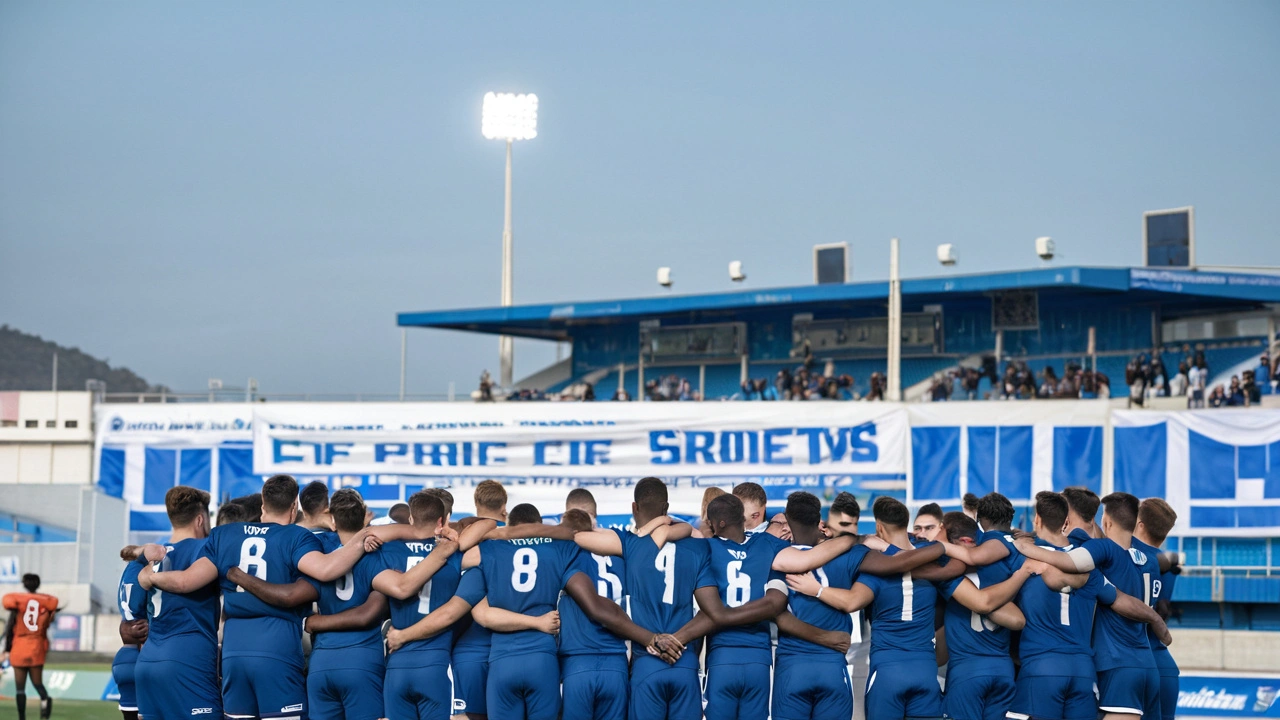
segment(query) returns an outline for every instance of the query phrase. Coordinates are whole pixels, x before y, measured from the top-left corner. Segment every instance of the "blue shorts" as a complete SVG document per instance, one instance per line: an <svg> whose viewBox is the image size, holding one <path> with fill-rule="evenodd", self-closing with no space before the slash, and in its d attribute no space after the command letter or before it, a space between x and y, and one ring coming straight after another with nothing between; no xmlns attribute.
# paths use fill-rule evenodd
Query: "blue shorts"
<svg viewBox="0 0 1280 720"><path fill-rule="evenodd" d="M645 655L637 655L632 664L631 688L628 717L632 720L701 720L703 708L698 666L672 666L659 659Z"/></svg>
<svg viewBox="0 0 1280 720"><path fill-rule="evenodd" d="M486 693L489 670L488 658L469 653L465 655L455 654L452 660L455 705L453 709L454 714L465 713L483 715L488 714Z"/></svg>
<svg viewBox="0 0 1280 720"><path fill-rule="evenodd" d="M1153 651L1160 678L1160 704L1161 716L1163 720L1173 720L1175 715L1178 696L1180 670L1167 650Z"/></svg>
<svg viewBox="0 0 1280 720"><path fill-rule="evenodd" d="M802 658L784 657L777 661L774 675L771 720L806 720L828 718L851 718L853 714L853 693L849 674L844 661L828 662L810 662Z"/></svg>
<svg viewBox="0 0 1280 720"><path fill-rule="evenodd" d="M865 699L866 718L939 718L942 714L942 694L937 678L937 665L935 659L918 659L871 664Z"/></svg>
<svg viewBox="0 0 1280 720"><path fill-rule="evenodd" d="M1006 717L1015 720L1026 720L1030 718L1050 720L1097 720L1098 708L1095 693L1095 675L1092 657L1080 655L1061 655L1025 661L1017 678L1014 696Z"/></svg>
<svg viewBox="0 0 1280 720"><path fill-rule="evenodd" d="M946 717L956 720L998 720L1003 719L1011 706L1015 691L1013 664L1010 658L996 659L981 658L950 665L947 672L946 690L943 701L943 710Z"/></svg>
<svg viewBox="0 0 1280 720"><path fill-rule="evenodd" d="M382 716L384 665L382 650L357 647L314 650L310 657L309 670L306 680L309 716L314 720L376 720Z"/></svg>
<svg viewBox="0 0 1280 720"><path fill-rule="evenodd" d="M223 711L226 716L233 717L291 720L308 720L306 687L303 670L291 663L267 657L237 655L222 658Z"/></svg>
<svg viewBox="0 0 1280 720"><path fill-rule="evenodd" d="M1098 671L1098 708L1100 712L1110 713L1143 715L1152 720L1161 717L1160 704L1160 694L1161 684L1158 670L1151 668L1120 668Z"/></svg>
<svg viewBox="0 0 1280 720"><path fill-rule="evenodd" d="M223 706L221 691L218 685L214 658L210 657L205 668L190 666L171 660L152 660L140 659L136 664L134 674L136 684L140 691L137 695L139 713L142 717L159 719L207 717L216 720L221 719Z"/></svg>
<svg viewBox="0 0 1280 720"><path fill-rule="evenodd" d="M136 712L138 708L136 693L135 674L135 667L139 653L138 646L123 646L115 655L112 665L112 677L117 686L119 694L118 706L121 711L129 711Z"/></svg>
<svg viewBox="0 0 1280 720"><path fill-rule="evenodd" d="M546 653L530 653L524 655L503 657L490 662L486 699L489 715L504 720L557 720L561 706L559 666L556 656Z"/></svg>
<svg viewBox="0 0 1280 720"><path fill-rule="evenodd" d="M452 701L453 689L447 661L421 666L387 667L381 706L374 706L384 708L384 713L373 718L384 717L399 720L447 720L453 713ZM440 657L447 659L442 652Z"/></svg>
<svg viewBox="0 0 1280 720"><path fill-rule="evenodd" d="M751 720L757 718L767 718L769 712L770 668L769 664L755 663L731 664L721 662L714 665L708 663L705 714L706 720Z"/></svg>
<svg viewBox="0 0 1280 720"><path fill-rule="evenodd" d="M612 720L625 717L628 705L628 665L626 654L587 654L565 656L560 659L563 705L562 720Z"/></svg>

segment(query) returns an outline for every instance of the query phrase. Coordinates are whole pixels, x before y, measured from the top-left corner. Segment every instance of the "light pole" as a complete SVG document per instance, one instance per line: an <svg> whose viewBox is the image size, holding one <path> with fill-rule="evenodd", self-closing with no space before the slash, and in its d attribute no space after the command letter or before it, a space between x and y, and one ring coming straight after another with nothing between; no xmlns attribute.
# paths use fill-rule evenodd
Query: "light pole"
<svg viewBox="0 0 1280 720"><path fill-rule="evenodd" d="M506 140L506 157L501 302L502 307L513 305L513 244L512 221L512 145L515 140L527 140L536 137L537 106L538 98L533 94L489 93L484 95L482 115L482 133L485 138ZM502 335L500 339L500 386L509 390L513 385L513 340L512 336Z"/></svg>
<svg viewBox="0 0 1280 720"><path fill-rule="evenodd" d="M901 401L901 323L902 319L901 298L901 284L899 272L899 238L892 238L890 252L890 287L888 317L888 356L885 400L896 402Z"/></svg>

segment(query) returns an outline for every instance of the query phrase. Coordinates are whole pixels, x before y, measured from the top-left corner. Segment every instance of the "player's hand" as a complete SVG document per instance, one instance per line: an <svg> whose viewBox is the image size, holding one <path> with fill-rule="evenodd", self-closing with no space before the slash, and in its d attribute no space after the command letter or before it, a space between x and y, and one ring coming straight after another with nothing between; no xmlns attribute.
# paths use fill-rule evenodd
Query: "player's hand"
<svg viewBox="0 0 1280 720"><path fill-rule="evenodd" d="M538 617L536 620L537 629L544 633L553 635L558 633L560 629L560 619L558 611L551 611Z"/></svg>
<svg viewBox="0 0 1280 720"><path fill-rule="evenodd" d="M1050 567L1048 564L1041 561L1027 560L1022 565L1021 569L1031 575L1041 575L1048 571Z"/></svg>
<svg viewBox="0 0 1280 720"><path fill-rule="evenodd" d="M238 586L242 586L243 580L249 576L237 566L232 566L227 572L227 580Z"/></svg>
<svg viewBox="0 0 1280 720"><path fill-rule="evenodd" d="M403 631L392 627L388 632L386 637L386 641L388 652L393 652L402 647L405 641Z"/></svg>
<svg viewBox="0 0 1280 720"><path fill-rule="evenodd" d="M1010 535L1014 538L1015 541L1022 538L1029 538L1034 544L1035 537L1034 533L1019 529L1016 529L1011 531Z"/></svg>
<svg viewBox="0 0 1280 720"><path fill-rule="evenodd" d="M787 583L790 588L796 592L810 596L816 596L822 587L812 573L805 573L801 574L787 574Z"/></svg>
<svg viewBox="0 0 1280 720"><path fill-rule="evenodd" d="M459 532L446 525L438 529L435 536L444 540L450 541L455 543L459 542Z"/></svg>
<svg viewBox="0 0 1280 720"><path fill-rule="evenodd" d="M1167 647L1173 643L1173 637L1167 626L1162 622L1157 629L1157 637L1161 643Z"/></svg>
<svg viewBox="0 0 1280 720"><path fill-rule="evenodd" d="M683 653L684 647L673 635L667 634L656 634L647 649L652 654L671 664L675 663Z"/></svg>
<svg viewBox="0 0 1280 720"><path fill-rule="evenodd" d="M140 644L146 641L149 631L149 622L145 619L138 619L131 621L122 621L120 632L122 638L128 644Z"/></svg>
<svg viewBox="0 0 1280 720"><path fill-rule="evenodd" d="M847 653L851 645L851 637L850 633L837 631L827 631L823 633L821 644L842 654Z"/></svg>
<svg viewBox="0 0 1280 720"><path fill-rule="evenodd" d="M1015 548L1025 556L1027 553L1027 549L1035 545L1033 537L1028 536L1026 537L1021 537L1015 538Z"/></svg>
<svg viewBox="0 0 1280 720"><path fill-rule="evenodd" d="M875 535L866 535L862 540L862 544L871 549L881 552L883 552L888 549L889 545L885 540Z"/></svg>
<svg viewBox="0 0 1280 720"><path fill-rule="evenodd" d="M363 543L364 552L372 552L377 550L383 543L382 539L368 527L359 532L353 540Z"/></svg>
<svg viewBox="0 0 1280 720"><path fill-rule="evenodd" d="M142 554L150 564L161 561L167 553L167 547L153 543L148 543L142 547Z"/></svg>

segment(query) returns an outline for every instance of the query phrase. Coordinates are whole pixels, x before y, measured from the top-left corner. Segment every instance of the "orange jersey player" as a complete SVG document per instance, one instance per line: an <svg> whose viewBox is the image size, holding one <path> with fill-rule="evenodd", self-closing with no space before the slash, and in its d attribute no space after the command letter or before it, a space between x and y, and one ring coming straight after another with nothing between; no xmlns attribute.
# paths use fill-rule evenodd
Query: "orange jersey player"
<svg viewBox="0 0 1280 720"><path fill-rule="evenodd" d="M3 598L3 607L11 612L5 636L5 652L14 668L18 714L18 720L25 720L26 701L25 688L28 674L40 698L40 717L45 720L50 717L52 703L42 682L43 668L49 645L47 631L58 606L58 598L37 592L40 584L39 575L27 574L21 579L27 592L6 594Z"/></svg>

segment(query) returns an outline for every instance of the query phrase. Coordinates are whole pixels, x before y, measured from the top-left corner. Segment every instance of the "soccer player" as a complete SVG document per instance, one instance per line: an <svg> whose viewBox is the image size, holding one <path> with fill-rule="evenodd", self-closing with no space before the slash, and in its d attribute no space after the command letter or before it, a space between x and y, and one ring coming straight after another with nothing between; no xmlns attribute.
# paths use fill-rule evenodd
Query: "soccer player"
<svg viewBox="0 0 1280 720"><path fill-rule="evenodd" d="M1064 489L1061 494L1067 501L1070 509L1068 520L1070 527L1082 529L1089 537L1100 538L1104 536L1103 532L1098 526L1096 522L1097 513L1101 503L1097 494L1087 488L1079 486L1072 486Z"/></svg>
<svg viewBox="0 0 1280 720"><path fill-rule="evenodd" d="M733 487L732 494L740 500L743 507L745 532L748 536L769 531L770 524L767 518L767 495L762 486L753 482L742 482Z"/></svg>
<svg viewBox="0 0 1280 720"><path fill-rule="evenodd" d="M222 712L222 700L218 682L217 656L220 609L218 584L212 580L186 594L171 594L152 587L150 568L140 567L138 583L147 592L148 636L139 653L135 670L139 715L146 720L163 720L208 715L219 717ZM201 557L209 530L209 493L188 486L177 486L167 491L164 504L173 531L157 566L163 573L186 570ZM137 564L145 566L149 559L139 556Z"/></svg>
<svg viewBox="0 0 1280 720"><path fill-rule="evenodd" d="M452 653L452 667L454 678L454 694L459 706L455 711L460 720L484 720L487 714L487 682L489 669L492 632L478 623L465 617L459 628L454 629L455 642ZM473 494L476 517L493 520L502 526L507 520L507 494L502 484L494 480L485 480L476 485Z"/></svg>
<svg viewBox="0 0 1280 720"><path fill-rule="evenodd" d="M1021 556L1013 545L1011 525L1014 515L1013 504L1000 493L992 492L977 500L975 512L978 528L977 545L949 542L946 533L940 534L936 539L944 544L947 556L972 567L988 567L1000 563L1008 578L1021 563Z"/></svg>
<svg viewBox="0 0 1280 720"><path fill-rule="evenodd" d="M146 615L147 597L146 592L137 582L138 573L144 565L135 562L140 550L139 546L127 546L121 550L121 557L126 563L118 588L118 604L121 614L119 633L123 644L114 657L112 665L112 676L118 687L119 697L118 706L125 720L137 720L138 714L135 679L135 668L141 644L146 639L147 625Z"/></svg>
<svg viewBox="0 0 1280 720"><path fill-rule="evenodd" d="M299 494L299 506L302 515L301 526L315 533L334 532L334 521L330 512L329 488L327 483L318 480L313 481L303 488Z"/></svg>
<svg viewBox="0 0 1280 720"><path fill-rule="evenodd" d="M1133 547L1150 556L1160 556L1159 549L1176 523L1177 514L1169 504L1161 498L1144 499L1139 506L1138 519L1134 534ZM1148 636L1156 666L1160 676L1160 708L1162 720L1173 720L1176 712L1180 671L1167 647L1159 640L1155 628L1148 626ZM1162 571L1158 578L1151 581L1151 604L1159 610L1172 596L1174 581L1177 574L1171 567Z"/></svg>
<svg viewBox="0 0 1280 720"><path fill-rule="evenodd" d="M274 584L289 584L302 579L304 574L322 583L338 579L351 569L364 553L368 530L361 530L352 542L327 555L314 533L292 523L297 512L298 490L296 481L288 475L276 475L264 482L262 522L218 526L210 535L198 560L185 570L154 573L149 583L165 592L188 593L221 577L225 616L222 650L223 702L226 715L304 720L307 716L301 635L303 617L310 612L310 606L287 609L274 607L235 585L225 574L232 566Z"/></svg>
<svg viewBox="0 0 1280 720"><path fill-rule="evenodd" d="M1112 607L1099 608L1095 622L1094 649L1098 683L1099 709L1108 720L1138 720L1149 707L1159 716L1160 679L1143 624L1122 616ZM1139 507L1137 498L1126 493L1112 493L1101 500L1104 510L1102 524L1103 538L1090 538L1082 526L1074 525L1067 539L1081 545L1064 553L1037 546L1026 539L1019 540L1016 547L1027 557L1046 562L1066 572L1084 573L1097 568L1117 590L1146 601L1151 594L1140 569L1148 560L1141 551L1130 549Z"/></svg>
<svg viewBox="0 0 1280 720"><path fill-rule="evenodd" d="M918 510L913 529L913 533L919 540L931 542L936 540L942 529L943 513L940 506L936 503L930 503L923 506Z"/></svg>
<svg viewBox="0 0 1280 720"><path fill-rule="evenodd" d="M1099 707L1094 691L1096 677L1090 636L1094 635L1094 613L1097 605L1110 606L1110 611L1151 623L1159 635L1167 639L1168 632L1163 623L1141 600L1127 595L1103 579L1101 571L1066 575L1051 569L1024 585L1017 601L1027 620L1020 641L1021 670L1017 680L1015 694L1006 716L1012 720L1028 720L1032 718L1060 718L1064 720L1095 720ZM1037 494L1034 527L1039 549L1066 556L1073 546L1063 531L1068 525L1069 503L1062 495L1045 491ZM1030 541L1018 540L1017 545L1020 551Z"/></svg>
<svg viewBox="0 0 1280 720"><path fill-rule="evenodd" d="M28 675L40 699L40 717L45 720L51 716L52 702L43 683L43 668L49 645L47 635L48 628L58 607L58 599L50 595L38 593L40 579L37 574L27 573L22 576L22 583L26 592L5 594L2 601L4 609L11 610L11 615L5 634L5 656L13 667L19 720L25 720L26 708L25 686Z"/></svg>
<svg viewBox="0 0 1280 720"><path fill-rule="evenodd" d="M388 634L388 643L394 646L440 634L487 597L490 606L535 617L554 610L557 597L562 589L573 597L591 619L642 647L654 646L655 634L635 625L617 605L598 595L589 576L577 570L577 545L544 537L486 540L479 545L479 570L465 573L454 597L409 629ZM519 720L555 720L561 709L559 672L554 638L536 629L501 633L492 644L486 703L490 715ZM521 504L509 512L512 528L522 525L542 526L541 515L533 505Z"/></svg>

